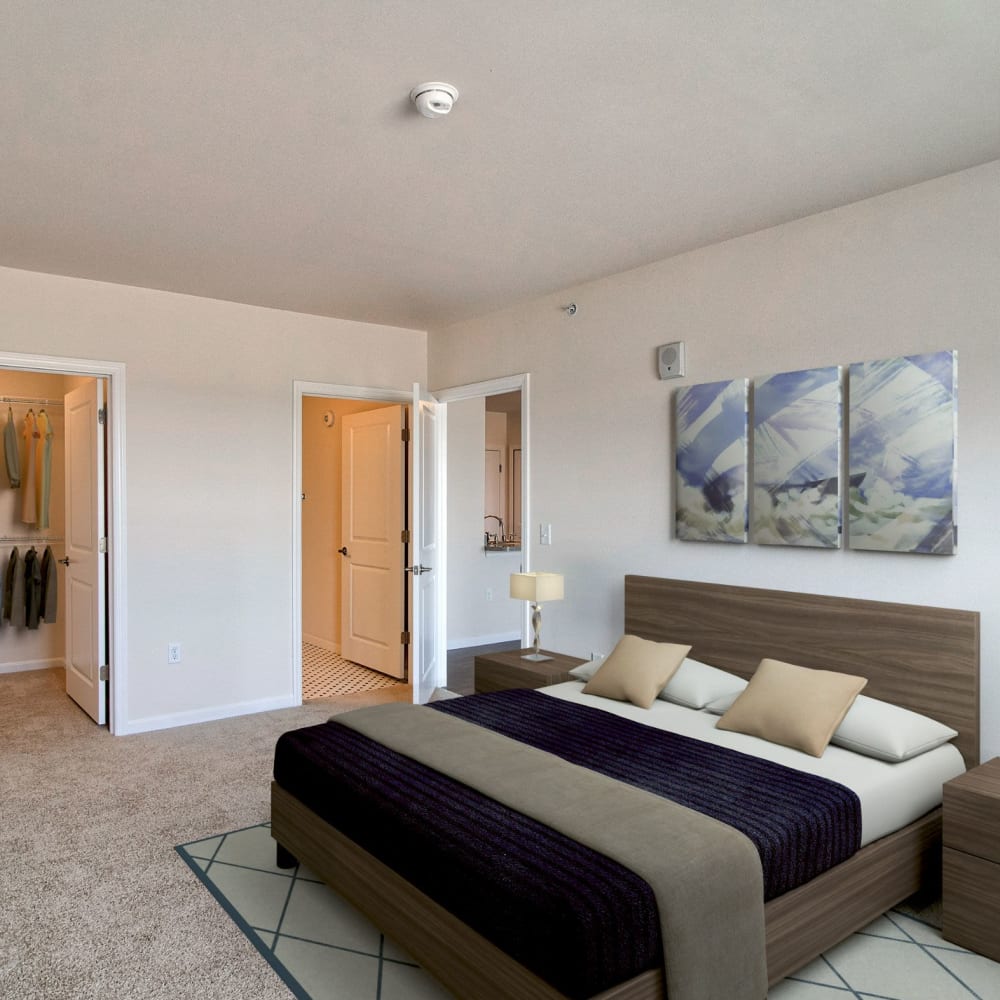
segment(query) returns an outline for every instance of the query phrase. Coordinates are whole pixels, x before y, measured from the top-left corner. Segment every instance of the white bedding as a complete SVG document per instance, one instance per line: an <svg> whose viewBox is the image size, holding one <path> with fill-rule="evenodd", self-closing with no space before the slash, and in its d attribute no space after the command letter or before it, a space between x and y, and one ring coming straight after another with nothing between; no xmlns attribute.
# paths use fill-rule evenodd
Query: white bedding
<svg viewBox="0 0 1000 1000"><path fill-rule="evenodd" d="M828 746L822 757L818 758L754 737L715 729L717 715L659 700L649 709L582 693L583 682L570 681L539 689L542 693L604 710L629 719L770 760L835 781L852 789L860 798L862 813L862 847L916 820L941 802L943 783L966 771L960 752L950 743L901 763L885 763L833 745Z"/></svg>

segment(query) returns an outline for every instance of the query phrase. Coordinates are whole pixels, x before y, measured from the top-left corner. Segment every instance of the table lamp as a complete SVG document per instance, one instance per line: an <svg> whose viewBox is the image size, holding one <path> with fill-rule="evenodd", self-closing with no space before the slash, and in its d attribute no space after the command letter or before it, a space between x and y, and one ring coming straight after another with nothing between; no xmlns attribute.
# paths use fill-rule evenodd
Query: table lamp
<svg viewBox="0 0 1000 1000"><path fill-rule="evenodd" d="M534 661L545 661L553 658L540 652L541 603L564 599L564 580L562 574L542 572L530 572L510 574L510 597L531 602L532 608L532 624L534 636L533 652L521 655L523 659Z"/></svg>

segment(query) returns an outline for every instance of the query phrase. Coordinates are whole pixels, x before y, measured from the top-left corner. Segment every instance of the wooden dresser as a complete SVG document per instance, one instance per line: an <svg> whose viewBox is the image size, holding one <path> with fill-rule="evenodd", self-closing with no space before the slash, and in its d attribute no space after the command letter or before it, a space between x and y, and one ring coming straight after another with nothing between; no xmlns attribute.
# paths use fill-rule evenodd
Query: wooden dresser
<svg viewBox="0 0 1000 1000"><path fill-rule="evenodd" d="M540 651L553 658L545 661L530 661L521 658L523 653L531 653L531 648L479 655L475 657L474 674L475 692L481 693L518 688L537 688L572 679L568 672L571 668L587 661L583 659L544 650Z"/></svg>
<svg viewBox="0 0 1000 1000"><path fill-rule="evenodd" d="M995 758L944 784L943 804L943 935L946 939L1000 962L1000 758Z"/></svg>

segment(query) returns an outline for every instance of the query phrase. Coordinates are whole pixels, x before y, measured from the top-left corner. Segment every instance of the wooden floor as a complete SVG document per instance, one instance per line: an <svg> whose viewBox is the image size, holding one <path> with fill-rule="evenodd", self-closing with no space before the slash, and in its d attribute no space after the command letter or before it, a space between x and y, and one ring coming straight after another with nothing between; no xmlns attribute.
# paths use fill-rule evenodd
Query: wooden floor
<svg viewBox="0 0 1000 1000"><path fill-rule="evenodd" d="M461 695L474 693L474 660L476 655L493 652L519 649L521 644L517 641L506 642L459 649L449 650L447 654L447 662L448 690Z"/></svg>

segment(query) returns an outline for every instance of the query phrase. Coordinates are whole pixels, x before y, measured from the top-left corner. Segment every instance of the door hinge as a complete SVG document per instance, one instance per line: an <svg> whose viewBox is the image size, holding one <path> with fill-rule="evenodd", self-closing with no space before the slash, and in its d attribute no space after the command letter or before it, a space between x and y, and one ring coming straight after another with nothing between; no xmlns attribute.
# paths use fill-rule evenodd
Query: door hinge
<svg viewBox="0 0 1000 1000"><path fill-rule="evenodd" d="M403 529L401 532L401 542L407 544L411 541L410 532L408 529Z"/></svg>
<svg viewBox="0 0 1000 1000"><path fill-rule="evenodd" d="M100 666L99 671L99 681L105 681L109 680L109 666L106 664Z"/></svg>
<svg viewBox="0 0 1000 1000"><path fill-rule="evenodd" d="M408 443L410 440L410 431L408 427L403 427L401 431L401 438L404 443Z"/></svg>
<svg viewBox="0 0 1000 1000"><path fill-rule="evenodd" d="M108 549L108 541L107 537L101 537L99 540L98 549L100 553L107 553Z"/></svg>
<svg viewBox="0 0 1000 1000"><path fill-rule="evenodd" d="M401 631L401 637L400 641L402 645L409 645L411 640L409 631Z"/></svg>
<svg viewBox="0 0 1000 1000"><path fill-rule="evenodd" d="M106 424L107 416L107 406L105 403L98 412L98 423L102 426Z"/></svg>

